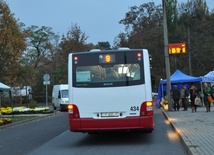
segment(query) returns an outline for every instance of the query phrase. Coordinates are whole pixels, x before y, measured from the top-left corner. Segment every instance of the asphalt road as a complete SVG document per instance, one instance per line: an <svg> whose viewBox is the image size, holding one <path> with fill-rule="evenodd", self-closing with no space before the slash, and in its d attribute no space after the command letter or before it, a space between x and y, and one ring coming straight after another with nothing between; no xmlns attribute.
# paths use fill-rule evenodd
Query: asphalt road
<svg viewBox="0 0 214 155"><path fill-rule="evenodd" d="M163 155L167 154L180 155L187 155L182 145L178 136L166 120L161 110L156 108L155 113L155 129L152 133L146 134L135 134L131 133L109 134L89 135L85 133L74 133L69 131L68 126L67 112L64 112L57 115L30 122L20 125L1 130L0 133L0 154L9 155L21 155L25 154L32 155L68 155L72 154L85 155L94 155L98 154L107 155L122 155L120 154L129 155L143 155L141 154L150 155Z"/></svg>
<svg viewBox="0 0 214 155"><path fill-rule="evenodd" d="M48 116L43 118L37 119L33 121L20 124L6 128L0 129L0 154L3 155L21 155L26 154L30 152L41 145L48 142L48 141L62 133L68 130L68 123L67 112L62 112L64 113L59 113L56 115Z"/></svg>

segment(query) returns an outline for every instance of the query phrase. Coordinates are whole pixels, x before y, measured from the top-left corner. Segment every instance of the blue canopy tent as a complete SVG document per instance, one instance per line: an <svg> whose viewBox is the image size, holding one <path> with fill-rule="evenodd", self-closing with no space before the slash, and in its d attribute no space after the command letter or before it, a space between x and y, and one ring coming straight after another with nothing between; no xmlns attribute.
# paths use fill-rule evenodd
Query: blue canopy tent
<svg viewBox="0 0 214 155"><path fill-rule="evenodd" d="M203 80L199 77L195 77L187 75L180 71L181 70L176 70L170 77L171 85L189 83L201 82ZM156 107L160 108L160 103L162 98L164 94L163 92L167 90L166 89L167 79L163 79L165 80L161 80L158 88L158 95L156 101Z"/></svg>
<svg viewBox="0 0 214 155"><path fill-rule="evenodd" d="M195 77L191 76L185 74L179 70L176 70L171 76L170 78L171 84L187 83L190 82L200 82L203 80L199 77ZM167 83L167 80L165 79L163 80L162 81L161 79L160 84L162 84L162 85Z"/></svg>
<svg viewBox="0 0 214 155"><path fill-rule="evenodd" d="M210 71L210 72L203 76L201 76L202 80L202 82L214 82L214 71Z"/></svg>

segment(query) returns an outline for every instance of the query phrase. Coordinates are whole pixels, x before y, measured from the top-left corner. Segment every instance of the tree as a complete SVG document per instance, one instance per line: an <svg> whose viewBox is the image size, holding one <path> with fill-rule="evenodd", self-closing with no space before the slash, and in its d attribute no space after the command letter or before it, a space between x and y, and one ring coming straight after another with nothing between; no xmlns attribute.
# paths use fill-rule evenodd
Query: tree
<svg viewBox="0 0 214 155"><path fill-rule="evenodd" d="M110 49L110 45L109 42L98 42L98 46L101 50L105 50Z"/></svg>
<svg viewBox="0 0 214 155"><path fill-rule="evenodd" d="M43 75L46 74L51 74L54 69L54 63L55 63L54 59L55 53L57 53L59 45L59 36L55 34L52 30L52 28L44 26L40 27L36 26L37 25L32 25L32 26L24 28L23 29L26 38L27 46L27 50L23 53L23 57L20 61L21 66L22 65L24 76L25 74L24 81L19 81L27 85L31 85L33 88L34 94L34 98L38 100L38 101L42 99L40 98L45 95L45 88L43 84ZM51 92L51 88L49 88L49 92Z"/></svg>
<svg viewBox="0 0 214 155"><path fill-rule="evenodd" d="M0 73L0 80L10 85L13 85L18 77L20 73L19 70L20 66L18 63L18 61L22 55L22 52L25 50L26 46L24 38L24 36L22 33L18 24L18 21L14 18L12 13L11 13L9 8L7 4L2 0L0 0L0 51L0 64L1 68Z"/></svg>
<svg viewBox="0 0 214 155"><path fill-rule="evenodd" d="M57 53L58 57L57 62L58 62L57 67L57 69L52 73L55 79L54 83L56 84L63 83L68 83L68 57L69 53L74 52L78 52L87 51L89 46L87 45L86 45L85 41L86 41L88 37L87 36L84 32L81 31L80 27L76 24L72 24L69 30L66 34L62 36L62 39L59 46L61 50Z"/></svg>
<svg viewBox="0 0 214 155"><path fill-rule="evenodd" d="M189 73L189 64L188 66L189 57L188 52L191 51L190 57L192 64L193 75L198 76L202 75L213 69L214 65L209 57L214 57L214 49L212 45L212 41L214 40L214 31L213 27L214 16L213 12L210 13L206 4L206 0L190 0L186 3L181 3L177 8L177 0L167 0L167 17L168 21L169 43L183 42L187 42L187 54L177 55L170 55L170 69L173 73L177 69L182 69L184 73ZM125 32L119 34L116 38L115 36L114 45L115 47L124 46L132 48L146 48L149 52L152 57L152 67L151 72L157 82L160 78L165 78L165 66L163 46L163 15L162 8L160 5L156 6L151 2L140 5L139 7L135 6L131 7L129 12L127 12L125 18L118 23L125 25ZM188 44L188 40L190 40L190 44Z"/></svg>
<svg viewBox="0 0 214 155"><path fill-rule="evenodd" d="M114 43L113 47L114 49L118 49L120 47L129 47L128 41L128 37L126 33L121 33L116 37L115 37L114 41L113 45Z"/></svg>
<svg viewBox="0 0 214 155"><path fill-rule="evenodd" d="M148 49L149 52L152 57L153 60L158 60L158 64L157 61L152 61L152 70L151 70L153 75L157 82L158 81L165 76L164 71L165 73L165 67L163 47L163 20L162 9L161 5L154 6L156 5L152 2L148 2L150 3L145 3L139 6L140 7L135 6L131 7L129 12L126 15L124 19L120 20L119 24L124 24L125 26L125 33L120 33L116 39L115 37L115 45L113 46L123 46L131 48L144 48Z"/></svg>
<svg viewBox="0 0 214 155"><path fill-rule="evenodd" d="M178 17L177 4L177 0L166 0L166 6L167 22L168 31L169 41L170 43L174 43L174 42L176 43L180 37L179 38L179 33L177 33L177 23Z"/></svg>
<svg viewBox="0 0 214 155"><path fill-rule="evenodd" d="M34 68L37 68L39 64L40 65L44 65L44 61L43 63L42 61L44 57L48 58L50 56L50 52L51 51L47 50L47 47L50 43L53 38L58 36L53 33L52 28L43 26L40 28L37 26L33 25L29 27L28 27L24 30L26 37L28 48L27 54L29 55L29 61L34 64Z"/></svg>
<svg viewBox="0 0 214 155"><path fill-rule="evenodd" d="M178 24L180 29L180 33L183 37L181 39L188 43L188 38L190 41L188 45L187 43L187 52L191 52L191 61L192 71L194 75L198 75L198 76L202 75L206 73L214 67L211 59L209 58L214 56L212 51L214 51L214 49L211 44L214 38L212 34L214 33L213 26L213 14L209 12L207 5L205 0L197 0L195 1L191 0L186 3L181 3L178 10L179 10L179 15ZM184 56L180 56L180 58L176 61L179 61L181 66L187 66L186 63L189 59L184 59ZM187 54L186 57L188 56Z"/></svg>

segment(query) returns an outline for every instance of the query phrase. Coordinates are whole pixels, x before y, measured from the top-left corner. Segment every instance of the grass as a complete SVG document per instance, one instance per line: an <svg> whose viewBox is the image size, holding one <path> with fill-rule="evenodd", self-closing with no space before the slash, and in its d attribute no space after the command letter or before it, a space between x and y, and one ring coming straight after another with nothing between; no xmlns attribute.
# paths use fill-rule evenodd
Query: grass
<svg viewBox="0 0 214 155"><path fill-rule="evenodd" d="M12 123L14 123L18 122L31 120L35 118L38 118L38 116L15 116L13 117L12 118Z"/></svg>
<svg viewBox="0 0 214 155"><path fill-rule="evenodd" d="M12 119L12 122L9 124L13 123L17 123L18 122L31 120L35 118L38 118L38 116L14 116L10 117Z"/></svg>

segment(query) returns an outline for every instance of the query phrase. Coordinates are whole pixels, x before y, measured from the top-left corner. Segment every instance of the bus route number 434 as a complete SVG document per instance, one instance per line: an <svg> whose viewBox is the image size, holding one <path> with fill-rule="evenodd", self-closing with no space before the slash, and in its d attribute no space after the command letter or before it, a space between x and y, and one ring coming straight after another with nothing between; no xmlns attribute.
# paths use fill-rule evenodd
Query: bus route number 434
<svg viewBox="0 0 214 155"><path fill-rule="evenodd" d="M131 106L130 110L133 111L139 111L139 106Z"/></svg>

